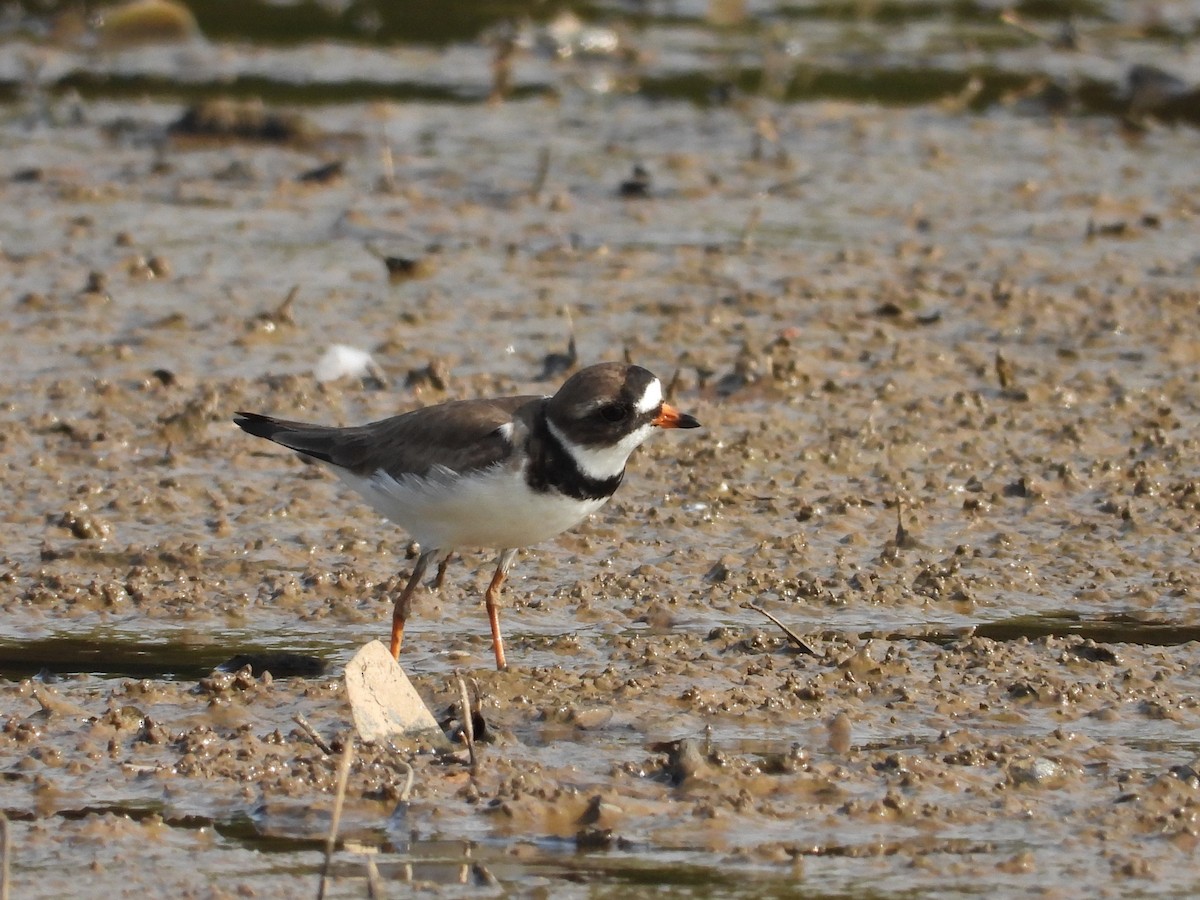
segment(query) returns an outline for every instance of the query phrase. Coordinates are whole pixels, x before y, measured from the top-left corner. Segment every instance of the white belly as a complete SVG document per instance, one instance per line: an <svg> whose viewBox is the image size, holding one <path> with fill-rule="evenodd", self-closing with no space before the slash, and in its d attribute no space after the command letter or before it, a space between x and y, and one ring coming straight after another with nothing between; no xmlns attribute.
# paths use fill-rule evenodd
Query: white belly
<svg viewBox="0 0 1200 900"><path fill-rule="evenodd" d="M476 547L503 549L531 546L562 533L602 506L607 499L579 501L553 493L535 493L527 487L523 472L498 467L464 478L445 471L424 479L411 477L398 480L381 471L366 477L336 467L334 471L384 516L404 528L425 550Z"/></svg>

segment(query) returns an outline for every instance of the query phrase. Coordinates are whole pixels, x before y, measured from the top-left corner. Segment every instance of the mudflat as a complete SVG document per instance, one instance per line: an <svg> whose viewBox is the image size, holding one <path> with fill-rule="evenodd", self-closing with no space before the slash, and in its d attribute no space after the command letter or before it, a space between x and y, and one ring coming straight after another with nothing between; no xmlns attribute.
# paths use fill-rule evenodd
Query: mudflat
<svg viewBox="0 0 1200 900"><path fill-rule="evenodd" d="M1197 535L1200 507L1195 131L1003 103L982 111L947 101L895 107L833 98L668 100L581 83L604 69L576 60L568 86L470 102L441 98L278 106L270 133L183 134L184 104L172 97L16 97L0 122L0 353L7 390L0 407L0 808L8 818L14 897L81 894L292 897L316 890L342 746L353 739L340 671L363 642L383 636L415 548L324 471L237 431L235 409L347 425L454 398L552 391L564 376L544 364L574 336L579 363L628 358L656 372L704 430L658 436L636 453L617 497L571 533L522 554L508 578L503 615L510 671L494 672L482 595L492 558L470 549L454 560L442 591L419 593L401 661L436 716L457 719L461 674L477 711L478 759L415 747L355 746L330 893L365 897L372 869L394 897L410 883L449 895L644 896L1191 896L1200 807ZM369 352L376 366L337 379L322 360L334 344ZM352 80L354 55L334 47L314 57ZM475 63L485 86L490 48L444 54Z"/></svg>

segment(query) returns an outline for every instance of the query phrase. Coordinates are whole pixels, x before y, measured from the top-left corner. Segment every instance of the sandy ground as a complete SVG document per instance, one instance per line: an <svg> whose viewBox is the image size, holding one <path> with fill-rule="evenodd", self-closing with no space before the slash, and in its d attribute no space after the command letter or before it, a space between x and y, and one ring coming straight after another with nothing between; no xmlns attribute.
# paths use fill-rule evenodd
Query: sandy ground
<svg viewBox="0 0 1200 900"><path fill-rule="evenodd" d="M660 435L638 453L616 499L569 535L523 554L505 591L510 672L494 672L481 596L490 558L468 551L439 594L421 594L402 660L434 712L453 720L461 670L477 700L486 739L473 772L464 753L356 746L331 894L366 896L369 859L395 897L407 880L454 895L605 896L663 890L679 896L1193 896L1200 802L1195 604L1200 507L1195 132L1158 126L1134 135L1115 120L820 103L706 108L616 96L484 105L338 105L306 113L314 134L290 144L163 139L178 104L93 102L33 124L20 115L0 123L0 346L8 389L0 410L4 534L0 589L0 807L10 819L14 897L75 894L286 897L315 890L341 749L351 735L340 670L359 645L387 634L391 598L411 560L406 539L317 469L236 430L230 414L242 408L331 423L361 422L446 398L554 389L538 375L573 327L583 362L628 357L657 372L704 430ZM236 654L272 650L320 657L323 675L206 674ZM313 368L335 342L371 351L385 378L317 382ZM816 652L803 653L747 602L774 613ZM651 173L648 191L622 190L636 163ZM297 177L335 159L341 171L307 182ZM412 261L390 279L381 256ZM762 141L765 111L779 140Z"/></svg>

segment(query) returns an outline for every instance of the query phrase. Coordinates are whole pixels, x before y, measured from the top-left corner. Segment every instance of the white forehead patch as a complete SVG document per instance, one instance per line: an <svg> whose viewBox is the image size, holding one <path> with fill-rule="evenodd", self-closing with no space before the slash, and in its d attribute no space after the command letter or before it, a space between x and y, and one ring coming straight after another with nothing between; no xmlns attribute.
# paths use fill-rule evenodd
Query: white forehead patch
<svg viewBox="0 0 1200 900"><path fill-rule="evenodd" d="M654 378L647 386L642 396L635 405L636 411L640 414L644 414L656 409L663 403L663 395L661 385L658 379Z"/></svg>

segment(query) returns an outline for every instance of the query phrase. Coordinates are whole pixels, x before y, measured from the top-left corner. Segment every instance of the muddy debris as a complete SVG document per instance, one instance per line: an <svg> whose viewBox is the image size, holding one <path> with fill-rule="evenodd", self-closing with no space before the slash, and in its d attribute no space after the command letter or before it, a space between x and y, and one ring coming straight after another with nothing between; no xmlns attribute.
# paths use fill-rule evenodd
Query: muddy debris
<svg viewBox="0 0 1200 900"><path fill-rule="evenodd" d="M202 143L209 142L218 144L239 141L263 142L304 146L317 142L322 133L300 113L271 110L260 102L229 99L203 100L187 108L167 128L167 135L179 141Z"/></svg>
<svg viewBox="0 0 1200 900"><path fill-rule="evenodd" d="M303 172L296 176L296 181L302 184L325 185L338 181L343 177L346 163L342 160L334 160Z"/></svg>
<svg viewBox="0 0 1200 900"><path fill-rule="evenodd" d="M648 169L640 164L635 164L630 175L618 185L617 194L624 199L647 199L651 196L651 192L653 179Z"/></svg>
<svg viewBox="0 0 1200 900"><path fill-rule="evenodd" d="M248 653L237 654L218 666L218 670L226 673L237 672L247 666L254 677L261 677L269 672L274 678L296 677L313 678L326 674L329 667L328 661L311 655L280 651L276 652Z"/></svg>

